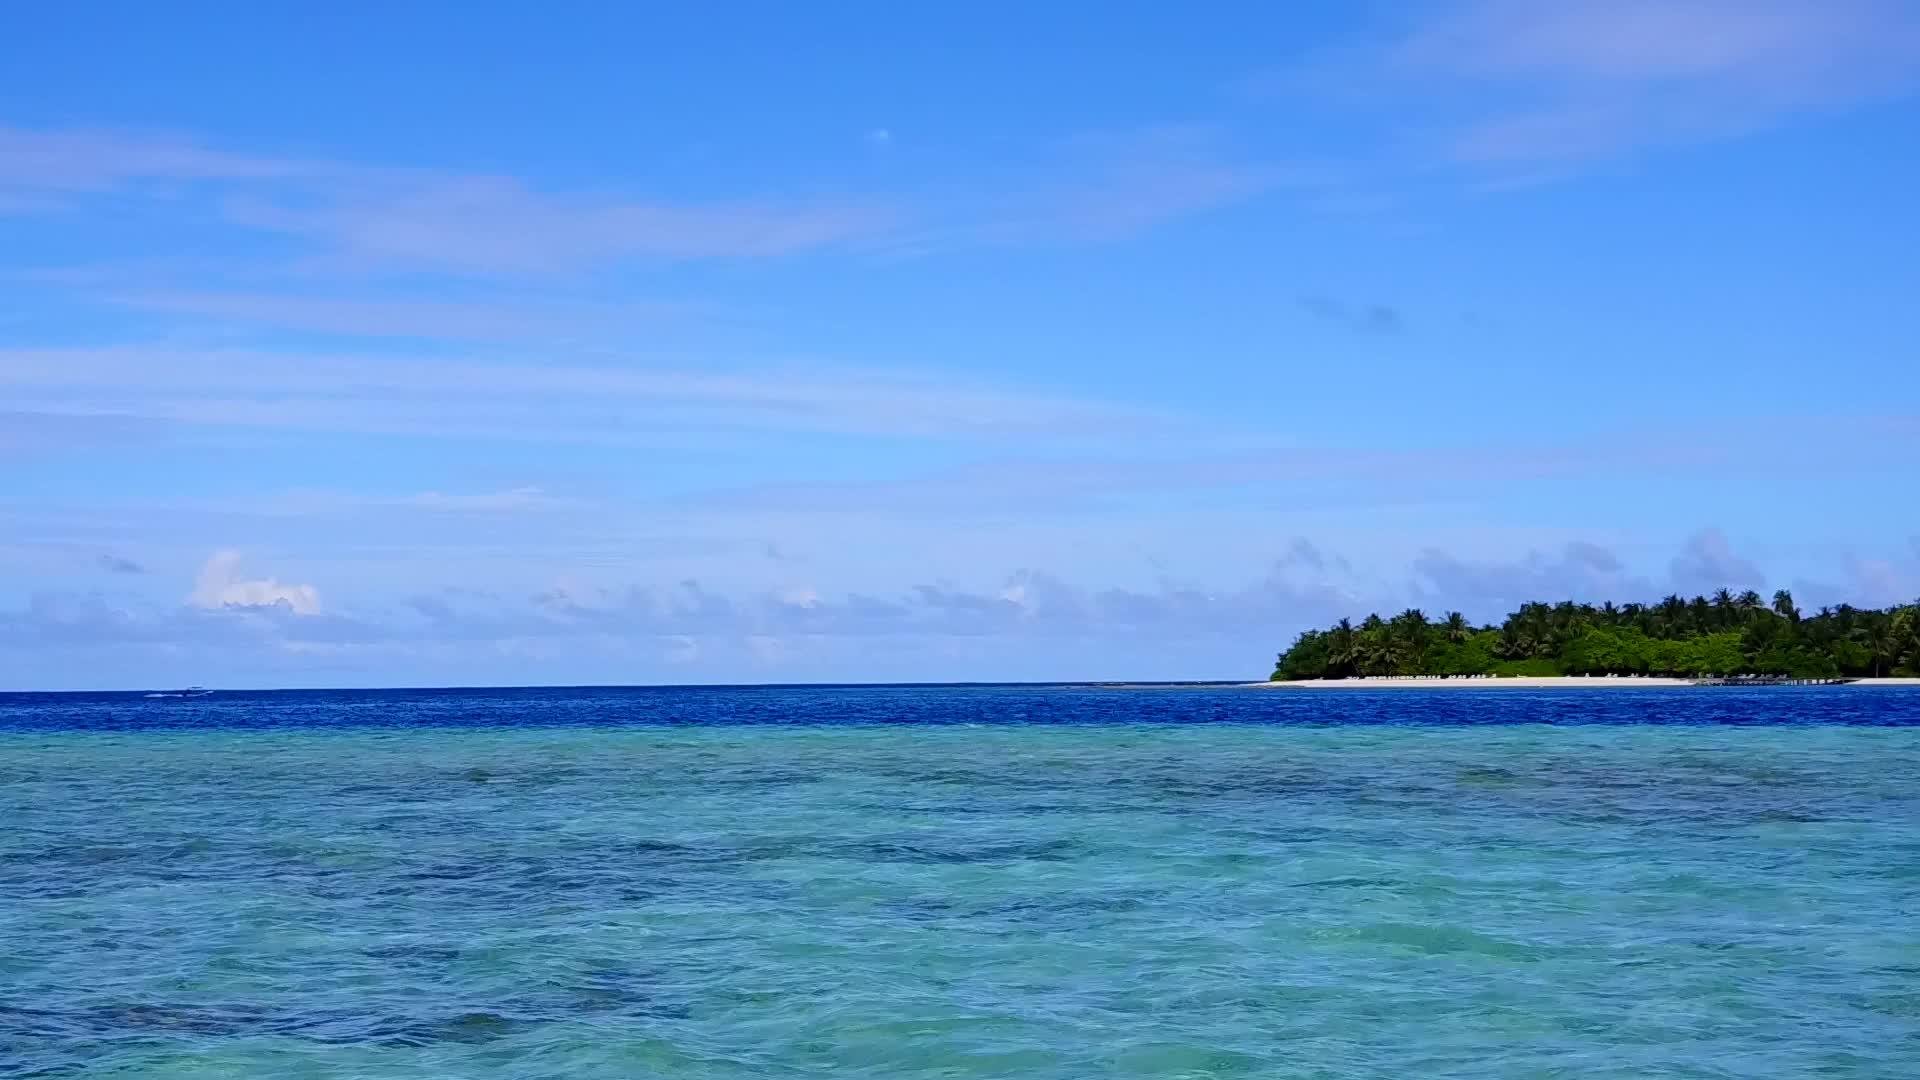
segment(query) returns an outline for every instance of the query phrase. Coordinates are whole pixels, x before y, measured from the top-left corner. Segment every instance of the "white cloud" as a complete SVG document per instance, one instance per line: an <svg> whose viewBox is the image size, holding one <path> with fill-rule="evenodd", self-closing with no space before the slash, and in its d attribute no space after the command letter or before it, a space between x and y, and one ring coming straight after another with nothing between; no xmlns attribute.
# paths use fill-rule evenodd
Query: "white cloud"
<svg viewBox="0 0 1920 1080"><path fill-rule="evenodd" d="M303 295L163 289L134 289L110 295L111 302L135 309L190 317L201 322L223 326L288 328L354 336L438 339L468 341L551 340L657 324L708 310L697 304L633 300L616 304L501 297L482 300Z"/></svg>
<svg viewBox="0 0 1920 1080"><path fill-rule="evenodd" d="M245 504L248 511L262 514L291 516L348 513L370 510L414 510L455 514L507 514L559 508L570 504L568 500L550 495L537 486L523 486L499 491L463 493L422 492L402 495L359 494L313 490L292 491L276 497L250 500Z"/></svg>
<svg viewBox="0 0 1920 1080"><path fill-rule="evenodd" d="M24 609L0 610L0 681L44 686L35 657L95 657L177 673L183 658L208 671L272 670L275 685L310 685L315 678L358 684L421 681L425 663L460 680L534 682L675 679L735 680L778 669L781 678L1116 678L1260 675L1264 664L1302 628L1414 604L1434 615L1456 607L1475 619L1495 619L1530 599L1653 602L1666 587L1631 570L1609 548L1576 542L1560 552L1500 563L1429 551L1412 566L1421 581L1363 581L1344 568L1342 556L1295 541L1264 576L1234 586L1212 587L1162 580L1148 587L1088 586L1030 569L975 588L925 583L888 598L805 590L714 591L691 579L660 586L606 586L569 580L536 597L514 598L462 589L414 599L408 611L363 617L320 612L312 587L244 578L231 551L211 558L190 606L147 610L91 594L35 594ZM1885 592L1912 585L1913 569L1850 562L1847 588L1795 584L1802 604L1894 602L1912 597ZM1686 547L1687 558L1730 559L1715 540L1696 537ZM124 681L127 669L89 665ZM323 666L352 659L349 669Z"/></svg>
<svg viewBox="0 0 1920 1080"><path fill-rule="evenodd" d="M1248 199L1279 187L1322 184L1317 168L1237 157L1203 128L1156 127L1042 139L998 155L1005 166L944 189L904 193L860 192L831 197L760 194L701 201L667 199L623 188L565 189L538 186L521 177L235 152L183 135L0 128L0 205L19 213L50 212L106 194L124 198L117 213L137 213L143 195L148 209L174 216L186 204L195 229L278 235L299 244L305 258L276 258L275 273L409 273L500 276L568 275L632 263L714 259L761 260L830 251L898 255L957 247L1039 242L1103 240ZM360 323L453 329L465 337L450 309L349 300L168 295L156 289L149 307L269 312L290 325ZM862 136L876 151L893 145L893 131L876 126ZM478 324L518 323L512 313L482 312Z"/></svg>
<svg viewBox="0 0 1920 1080"><path fill-rule="evenodd" d="M1303 88L1328 98L1376 102L1403 132L1420 131L1425 166L1437 160L1491 174L1489 189L1562 178L1581 167L1665 146L1741 135L1779 125L1805 113L1897 98L1920 90L1920 6L1898 0L1462 0L1449 4L1398 9L1413 24L1374 43L1331 55L1284 78L1269 77L1270 88Z"/></svg>
<svg viewBox="0 0 1920 1080"><path fill-rule="evenodd" d="M23 414L135 417L188 424L584 442L631 442L678 433L772 431L979 439L1012 433L1056 437L1142 429L1158 420L1138 410L986 386L960 379L814 367L733 371L671 370L627 364L590 366L400 359L386 355L131 347L0 349L0 386Z"/></svg>
<svg viewBox="0 0 1920 1080"><path fill-rule="evenodd" d="M250 579L241 577L239 552L218 551L207 560L188 599L191 604L202 609L255 608L283 607L297 615L314 615L320 612L320 597L314 586L307 584L284 584L272 578Z"/></svg>
<svg viewBox="0 0 1920 1080"><path fill-rule="evenodd" d="M551 504L553 500L537 487L522 487L498 492L470 494L445 494L438 492L426 492L406 498L404 504L425 509L465 512L499 512L531 509Z"/></svg>
<svg viewBox="0 0 1920 1080"><path fill-rule="evenodd" d="M408 266L477 273L549 273L599 266L627 259L767 258L833 247L885 232L892 225L893 212L879 206L861 204L797 206L774 201L697 204L672 204L573 193L545 194L509 177L442 177L331 201L321 206L262 198L230 201L228 219L240 226L306 236L346 264Z"/></svg>
<svg viewBox="0 0 1920 1080"><path fill-rule="evenodd" d="M1198 126L1162 126L1085 133L1006 151L1007 164L970 179L965 188L928 200L939 205L893 239L890 250L913 252L982 246L1019 246L1068 242L1104 242L1137 234L1173 220L1220 210L1283 189L1322 190L1333 180L1323 165L1269 159L1240 153L1220 131Z"/></svg>
<svg viewBox="0 0 1920 1080"><path fill-rule="evenodd" d="M89 131L37 131L0 127L0 189L63 192L105 191L140 181L194 182L281 180L313 172L317 166L301 161L226 152L204 146L194 140L176 136Z"/></svg>
<svg viewBox="0 0 1920 1080"><path fill-rule="evenodd" d="M1578 0L1546 4L1500 0L1475 5L1406 44L1401 61L1508 88L1530 104L1474 122L1458 135L1453 152L1463 160L1488 162L1592 159L1657 145L1737 134L1776 123L1797 112L1904 94L1920 86L1920 9L1908 3L1855 0Z"/></svg>
<svg viewBox="0 0 1920 1080"><path fill-rule="evenodd" d="M1571 599L1587 602L1651 601L1658 589L1649 578L1629 571L1611 550L1592 543L1572 542L1555 555L1532 552L1517 560L1475 560L1436 550L1424 551L1412 564L1416 579L1412 588L1412 603L1434 610L1461 610L1477 621L1497 618L1527 602Z"/></svg>
<svg viewBox="0 0 1920 1080"><path fill-rule="evenodd" d="M1480 0L1459 5L1400 44L1393 56L1403 66L1450 71L1475 78L1544 78L1592 83L1631 84L1700 79L1726 79L1814 98L1853 93L1871 72L1857 70L1863 62L1884 71L1915 45L1913 7L1898 0L1561 0L1550 5L1523 0Z"/></svg>
<svg viewBox="0 0 1920 1080"><path fill-rule="evenodd" d="M890 228L894 212L878 203L807 204L775 199L680 204L613 193L537 190L516 178L240 153L214 148L188 136L100 131L39 131L0 127L0 196L28 211L91 195L135 189L144 184L186 187L214 197L229 225L305 237L328 260L365 267L428 268L471 273L544 273L586 268L628 259L755 258L781 256L848 243Z"/></svg>
<svg viewBox="0 0 1920 1080"><path fill-rule="evenodd" d="M822 602L822 598L816 590L805 586L798 586L780 590L777 594L778 601L784 605L797 608L817 608Z"/></svg>
<svg viewBox="0 0 1920 1080"><path fill-rule="evenodd" d="M1682 551L1670 563L1671 579L1675 588L1681 591L1704 594L1723 588L1738 591L1763 588L1767 579L1756 564L1735 554L1726 535L1718 529L1705 529L1688 538Z"/></svg>

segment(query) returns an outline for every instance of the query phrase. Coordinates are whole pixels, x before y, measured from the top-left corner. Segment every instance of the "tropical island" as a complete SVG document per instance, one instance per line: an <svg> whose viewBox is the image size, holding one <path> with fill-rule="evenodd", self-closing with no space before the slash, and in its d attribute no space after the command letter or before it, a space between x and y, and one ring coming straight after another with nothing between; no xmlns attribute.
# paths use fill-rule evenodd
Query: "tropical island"
<svg viewBox="0 0 1920 1080"><path fill-rule="evenodd" d="M1711 597L1670 595L1656 604L1528 603L1496 625L1474 625L1458 611L1433 620L1416 608L1385 618L1371 614L1357 625L1347 618L1327 629L1305 631L1277 659L1272 682L1382 677L1483 677L1636 676L1674 678L1764 676L1794 679L1920 677L1920 604L1881 609L1826 607L1804 617L1787 591L1777 591L1769 605L1758 593L1721 590Z"/></svg>

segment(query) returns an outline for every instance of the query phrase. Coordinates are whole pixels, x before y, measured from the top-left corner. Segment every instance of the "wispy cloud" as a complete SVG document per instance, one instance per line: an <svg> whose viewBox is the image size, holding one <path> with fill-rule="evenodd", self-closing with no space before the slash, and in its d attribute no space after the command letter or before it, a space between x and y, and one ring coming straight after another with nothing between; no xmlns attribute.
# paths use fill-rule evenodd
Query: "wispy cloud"
<svg viewBox="0 0 1920 1080"><path fill-rule="evenodd" d="M760 258L786 256L850 243L889 230L896 213L876 200L843 203L766 198L719 202L677 202L640 198L621 192L542 190L512 177L233 152L179 135L0 129L0 195L32 208L107 192L149 191L175 202L190 192L213 202L229 225L304 239L313 258L364 269L419 268L465 273L537 274L583 269L631 259Z"/></svg>
<svg viewBox="0 0 1920 1080"><path fill-rule="evenodd" d="M141 183L170 184L283 180L333 171L332 167L300 160L224 151L182 136L93 131L38 131L0 127L0 192L35 193L81 193L106 191Z"/></svg>
<svg viewBox="0 0 1920 1080"><path fill-rule="evenodd" d="M1707 527L1688 537L1667 565L1665 575L1634 570L1610 547L1577 541L1554 553L1531 552L1517 559L1476 559L1431 549L1415 559L1412 602L1432 608L1459 608L1478 620L1496 619L1526 602L1567 599L1596 603L1607 601L1651 603L1672 592L1688 598L1721 590L1767 589L1770 577L1758 563L1737 553L1722 530ZM1796 578L1791 590L1803 608L1842 603L1876 607L1913 602L1920 589L1920 552L1907 566L1895 558L1863 558L1847 555L1836 568L1841 584Z"/></svg>
<svg viewBox="0 0 1920 1080"><path fill-rule="evenodd" d="M0 678L19 679L52 653L111 658L126 670L178 671L184 658L212 672L272 671L279 684L311 684L346 658L373 664L360 672L414 671L454 658L459 675L474 681L554 681L557 672L590 679L681 678L685 667L719 679L873 677L881 670L912 677L1074 676L1057 668L1034 669L1033 657L1100 677L1261 676L1264 664L1300 630L1344 617L1419 605L1432 614L1454 609L1491 621L1532 600L1651 601L1680 584L1639 572L1606 545L1582 541L1504 561L1429 549L1406 566L1363 577L1344 554L1296 537L1256 576L1233 584L1205 585L1164 577L1146 584L1097 584L1032 567L969 586L936 579L876 592L835 592L798 579L772 587L727 589L693 577L615 585L563 579L531 593L459 586L425 587L377 609L322 611L317 589L244 572L232 551L209 559L187 603L173 608L85 593L38 593L22 608L0 609ZM1912 597L1891 592L1919 580L1920 565L1849 564L1844 588L1795 583L1801 603L1888 603ZM1685 543L1674 574L1732 574L1700 588L1743 587L1738 576L1759 571L1726 550L1710 529Z"/></svg>
<svg viewBox="0 0 1920 1080"><path fill-rule="evenodd" d="M674 301L599 302L527 299L523 296L456 300L413 297L328 296L286 293L233 292L168 289L129 291L111 294L110 301L130 308L189 317L219 325L271 327L351 336L416 338L464 341L516 341L601 334L626 328L645 327L710 311L710 306Z"/></svg>
<svg viewBox="0 0 1920 1080"><path fill-rule="evenodd" d="M1452 138L1451 153L1464 162L1531 163L1598 159L1662 144L1726 136L1771 125L1800 112L1909 93L1920 86L1920 8L1895 0L1592 0L1545 4L1499 1L1472 5L1402 44L1394 60L1409 70L1442 74L1516 93L1528 105L1491 113L1465 126Z"/></svg>
<svg viewBox="0 0 1920 1080"><path fill-rule="evenodd" d="M1760 90L1773 99L1816 100L1851 98L1896 76L1902 85L1914 74L1897 71L1915 45L1916 15L1911 5L1894 0L1569 0L1549 5L1519 0L1474 0L1459 4L1397 44L1390 56L1400 67L1442 71L1475 78L1547 78L1558 82L1634 86L1692 80L1719 80Z"/></svg>
<svg viewBox="0 0 1920 1080"><path fill-rule="evenodd" d="M1476 620L1494 620L1534 599L1652 602L1675 584L1637 572L1606 546L1585 541L1503 562L1429 549L1413 560L1404 577L1361 578L1343 555L1297 537L1256 578L1214 587L1166 578L1144 585L1092 585L1040 569L1017 570L988 585L962 586L936 579L881 593L831 592L800 581L772 588L727 591L694 578L615 586L567 581L521 596L457 586L414 593L391 610L323 613L316 589L243 574L236 554L222 551L209 560L186 607L132 606L85 594L39 594L22 610L0 611L0 654L29 655L55 649L196 648L225 668L255 654L273 654L310 673L343 652L420 660L425 655L533 657L532 676L566 656L605 648L655 664L718 663L725 678L800 671L825 652L857 660L876 649L913 654L920 671L939 670L984 642L987 663L1014 664L1035 646L1087 645L1094 655L1142 656L1160 650L1211 666L1166 676L1244 672L1250 677L1299 630L1343 617L1419 605L1431 613L1460 609ZM1740 575L1758 571L1725 551L1710 531L1688 540L1674 574L1732 574L1700 588L1741 587ZM1899 567L1855 566L1846 591L1806 585L1807 597L1877 603L1881 593L1914 579Z"/></svg>
<svg viewBox="0 0 1920 1080"><path fill-rule="evenodd" d="M775 637L978 636L1004 634L1048 637L1099 632L1120 635L1166 633L1213 638L1241 634L1281 618L1313 620L1348 611L1358 600L1343 589L1282 559L1257 580L1227 588L1211 588L1165 579L1152 588L1088 587L1039 570L1018 570L988 589L968 589L941 582L921 583L891 597L849 593L831 597L803 584L743 594L719 591L696 580L625 586L557 585L527 597L509 598L464 589L416 594L394 618L427 620L430 633L465 639L608 636L712 638ZM242 575L237 552L219 552L207 562L188 601L195 610L244 614L260 609L301 616L320 616L319 594L313 587ZM292 640L312 629L319 639L339 641L345 624L362 627L358 640L369 643L423 632L417 625L340 615L338 621L283 620L256 625L265 634ZM170 612L122 608L114 619L122 633L100 626L102 642L148 637L143 627ZM78 597L48 598L28 618L101 608Z"/></svg>
<svg viewBox="0 0 1920 1080"><path fill-rule="evenodd" d="M967 162L973 176L965 187L921 193L917 211L886 245L894 253L914 253L982 247L1102 243L1133 236L1173 221L1218 211L1282 190L1320 190L1331 182L1323 165L1273 159L1237 150L1224 133L1211 127L1174 125L1087 132L1005 148L1000 160Z"/></svg>
<svg viewBox="0 0 1920 1080"><path fill-rule="evenodd" d="M1748 588L1759 589L1765 585L1766 579L1757 564L1735 554L1726 535L1718 529L1707 529L1693 535L1670 564L1671 581L1678 591L1699 594L1726 587L1737 591Z"/></svg>
<svg viewBox="0 0 1920 1080"><path fill-rule="evenodd" d="M1317 185L1323 178L1319 170L1295 163L1278 163L1234 153L1218 132L1202 128L1171 127L1089 134L1067 141L1065 154L1070 164L1060 170L1068 177L1057 195L1058 203L1042 210L1079 235L1097 237L1124 235L1177 218L1229 206L1284 187Z"/></svg>
<svg viewBox="0 0 1920 1080"><path fill-rule="evenodd" d="M233 151L182 135L0 129L0 197L21 212L55 209L106 193L149 195L170 214L191 198L196 226L286 237L309 270L521 277L578 273L630 263L770 259L826 252L899 254L989 244L1106 240L1287 187L1318 183L1314 169L1234 155L1215 132L1200 128L1164 127L1088 134L1050 140L998 163L974 162L981 173L964 188L802 197L776 192L724 200L671 200L623 189L569 189L536 185L521 177ZM893 132L877 127L864 136L873 148L892 144ZM333 321L342 314L311 305L296 316Z"/></svg>
<svg viewBox="0 0 1920 1080"><path fill-rule="evenodd" d="M127 448L163 441L172 436L171 425L150 417L88 410L54 411L23 408L0 410L0 457L13 457L108 447ZM0 360L0 386L9 384L4 360Z"/></svg>
<svg viewBox="0 0 1920 1080"><path fill-rule="evenodd" d="M1034 457L979 462L868 482L773 484L688 495L688 503L826 512L889 509L928 512L990 508L1041 514L1096 505L1115 505L1133 497L1232 489L1263 491L1283 499L1289 508L1472 502L1480 496L1474 486L1455 483L1460 476L1498 474L1507 486L1552 478L1642 469L1658 463L1727 457L1726 449L1697 450L1676 433L1645 436L1633 450L1621 450L1618 442L1505 445L1430 445L1397 449L1362 450L1344 446L1238 446L1216 429L1213 452L1202 449L1205 437L1184 434L1174 446L1144 447L1136 439L1125 453L1094 457Z"/></svg>
<svg viewBox="0 0 1920 1080"><path fill-rule="evenodd" d="M1806 113L1902 97L1920 90L1920 9L1902 0L1462 0L1393 11L1400 21L1368 43L1334 52L1287 73L1270 73L1258 80L1262 90L1308 91L1327 101L1379 106L1383 119L1418 147L1412 166L1453 165L1478 172L1487 187L1511 187L1565 177L1594 164L1668 145L1729 137L1772 127Z"/></svg>
<svg viewBox="0 0 1920 1080"><path fill-rule="evenodd" d="M249 512L270 515L300 516L351 513L365 511L396 510L458 515L496 515L528 513L574 506L573 500L551 494L533 485L502 490L459 493L432 491L394 495L308 490L293 491L280 495L248 500L245 507Z"/></svg>
<svg viewBox="0 0 1920 1080"><path fill-rule="evenodd" d="M772 201L719 204L667 204L580 193L556 194L536 191L515 178L455 176L337 200L320 207L254 197L229 201L226 214L235 224L307 238L332 260L364 267L397 266L480 273L550 273L594 267L631 259L768 258L828 249L892 231L895 213L877 205L788 205Z"/></svg>
<svg viewBox="0 0 1920 1080"><path fill-rule="evenodd" d="M807 432L900 437L982 439L1017 434L1054 440L1138 430L1167 420L1138 410L944 378L801 366L728 372L676 370L622 365L582 366L418 360L369 355L128 347L0 350L0 383L23 413L45 416L119 416L197 425L433 434L442 436L627 443L694 432Z"/></svg>
<svg viewBox="0 0 1920 1080"><path fill-rule="evenodd" d="M1555 553L1531 552L1517 560L1473 559L1430 548L1414 560L1413 603L1435 609L1462 610L1476 620L1495 619L1527 602L1573 599L1587 602L1649 600L1658 589L1651 579L1628 570L1614 552L1602 545L1574 541Z"/></svg>
<svg viewBox="0 0 1920 1080"><path fill-rule="evenodd" d="M136 575L146 573L146 568L139 563L126 558L108 553L100 553L97 558L97 565L103 570L109 573L118 574Z"/></svg>

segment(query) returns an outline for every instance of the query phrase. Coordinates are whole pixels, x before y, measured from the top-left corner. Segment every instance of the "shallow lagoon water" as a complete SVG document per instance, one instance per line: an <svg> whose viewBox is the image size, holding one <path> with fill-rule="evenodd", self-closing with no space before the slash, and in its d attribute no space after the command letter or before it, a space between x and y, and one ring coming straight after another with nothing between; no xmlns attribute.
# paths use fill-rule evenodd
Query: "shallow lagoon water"
<svg viewBox="0 0 1920 1080"><path fill-rule="evenodd" d="M1003 687L279 693L152 701L133 695L0 695L0 1076L229 1077L1902 1077L1920 1075L1920 692L1864 689L1266 692Z"/></svg>

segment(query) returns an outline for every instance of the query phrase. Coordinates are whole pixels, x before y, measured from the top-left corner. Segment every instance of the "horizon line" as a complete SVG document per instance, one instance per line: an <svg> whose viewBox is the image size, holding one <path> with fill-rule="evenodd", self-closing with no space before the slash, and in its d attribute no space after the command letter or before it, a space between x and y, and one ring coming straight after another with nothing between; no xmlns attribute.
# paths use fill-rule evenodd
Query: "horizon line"
<svg viewBox="0 0 1920 1080"><path fill-rule="evenodd" d="M1248 678L1159 680L1108 679L825 682L601 683L323 686L233 687L203 687L213 693L429 692L528 690L728 690L751 689L869 689L1050 687L1126 688L1131 687L1226 687L1254 684L1263 680ZM178 688L119 688L0 689L0 696L80 694L133 694L178 692Z"/></svg>

